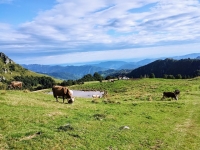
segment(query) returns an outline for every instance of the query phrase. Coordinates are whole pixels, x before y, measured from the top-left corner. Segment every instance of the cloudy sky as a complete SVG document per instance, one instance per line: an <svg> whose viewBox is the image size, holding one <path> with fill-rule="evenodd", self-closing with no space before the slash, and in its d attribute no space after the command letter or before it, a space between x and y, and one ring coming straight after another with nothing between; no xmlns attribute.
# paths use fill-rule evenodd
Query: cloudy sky
<svg viewBox="0 0 200 150"><path fill-rule="evenodd" d="M118 60L136 61L147 58L168 57L200 52L200 0L110 0L0 0L0 50L17 63L22 64L74 64L91 62L95 61Z"/></svg>

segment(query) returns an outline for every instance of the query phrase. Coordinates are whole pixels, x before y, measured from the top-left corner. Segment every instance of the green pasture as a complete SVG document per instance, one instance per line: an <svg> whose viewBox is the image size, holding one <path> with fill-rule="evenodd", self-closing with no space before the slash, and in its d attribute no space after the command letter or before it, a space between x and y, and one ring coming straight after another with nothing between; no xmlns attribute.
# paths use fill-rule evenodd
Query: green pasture
<svg viewBox="0 0 200 150"><path fill-rule="evenodd" d="M107 96L99 99L85 98L76 98L73 104L62 103L62 98L57 103L54 97L45 91L37 92L30 92L26 90L20 91L8 90L4 91L0 91L0 149L4 150L9 149L20 150L24 149L29 150L71 150L75 149L80 150L196 150L200 149L200 78L192 79L148 79L126 80L120 80L113 82L96 82L68 87L71 89L82 90L99 90L108 92ZM179 101L168 98L161 100L163 91L173 91L176 89L180 89Z"/></svg>

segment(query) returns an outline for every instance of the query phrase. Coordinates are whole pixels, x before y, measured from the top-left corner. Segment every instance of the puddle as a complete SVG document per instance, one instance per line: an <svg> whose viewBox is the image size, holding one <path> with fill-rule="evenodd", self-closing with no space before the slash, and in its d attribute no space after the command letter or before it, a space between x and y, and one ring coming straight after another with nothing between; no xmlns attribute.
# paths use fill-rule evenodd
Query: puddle
<svg viewBox="0 0 200 150"><path fill-rule="evenodd" d="M79 97L88 98L92 98L92 95L100 95L102 98L102 96L104 93L105 92L95 91L87 91L73 90L73 97ZM53 92L48 93L51 94L53 94Z"/></svg>

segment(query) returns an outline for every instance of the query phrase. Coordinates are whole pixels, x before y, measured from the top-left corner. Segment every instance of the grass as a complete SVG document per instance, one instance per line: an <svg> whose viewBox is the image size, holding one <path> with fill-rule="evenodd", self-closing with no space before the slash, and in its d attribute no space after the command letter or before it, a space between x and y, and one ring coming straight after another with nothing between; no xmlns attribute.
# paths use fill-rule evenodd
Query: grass
<svg viewBox="0 0 200 150"><path fill-rule="evenodd" d="M114 83L109 82L84 84L70 87L71 89L104 90L108 91L107 97L95 100L95 104L92 98L76 98L74 104L63 104L61 98L57 103L52 95L46 94L46 92L38 92L16 91L11 90L5 91L0 91L0 149L77 149L84 150L92 149L119 150L123 149L138 150L155 150L159 149L166 150L170 150L174 149L179 150L195 150L200 148L200 103L199 99L200 95L200 78L194 78L196 79L184 80L146 79L136 80L117 81ZM173 91L178 88L181 92L178 101L167 99L161 100L163 91Z"/></svg>

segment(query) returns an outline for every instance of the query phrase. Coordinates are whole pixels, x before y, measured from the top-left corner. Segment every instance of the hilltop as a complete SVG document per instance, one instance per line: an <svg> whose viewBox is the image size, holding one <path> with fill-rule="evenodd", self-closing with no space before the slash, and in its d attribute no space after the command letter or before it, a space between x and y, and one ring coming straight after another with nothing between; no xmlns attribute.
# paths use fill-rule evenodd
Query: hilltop
<svg viewBox="0 0 200 150"><path fill-rule="evenodd" d="M24 86L22 87L30 89L37 88L51 87L54 82L55 84L55 79L52 78L46 75L41 74L37 73L34 72L24 68L21 65L17 64L11 59L3 53L0 53L0 89L6 89L8 84L10 84L10 82L14 80L18 80L22 81Z"/></svg>

